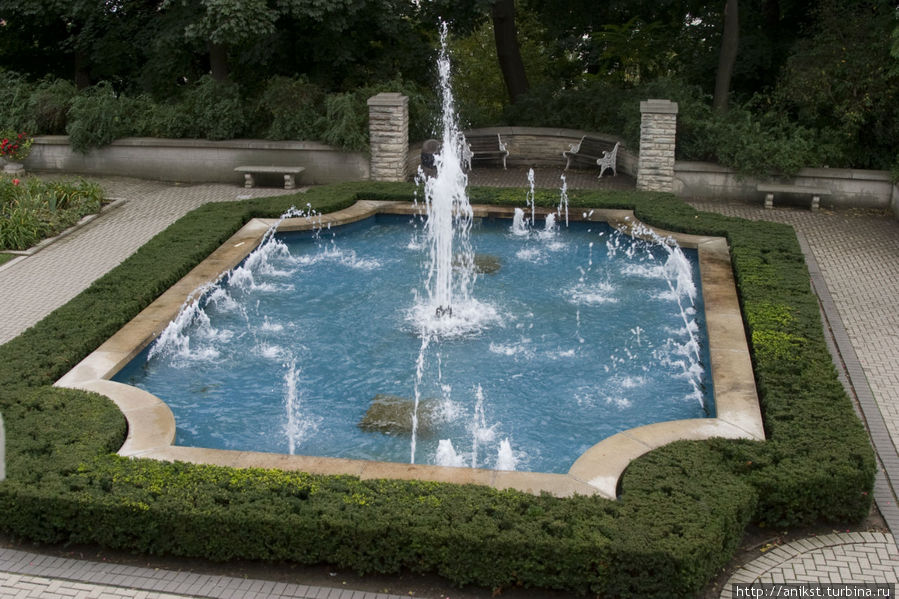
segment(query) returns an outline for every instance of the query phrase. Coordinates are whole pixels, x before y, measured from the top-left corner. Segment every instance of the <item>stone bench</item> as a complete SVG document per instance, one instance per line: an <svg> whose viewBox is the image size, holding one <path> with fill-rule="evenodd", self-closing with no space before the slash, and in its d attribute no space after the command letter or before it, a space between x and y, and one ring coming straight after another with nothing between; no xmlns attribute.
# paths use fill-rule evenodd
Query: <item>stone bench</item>
<svg viewBox="0 0 899 599"><path fill-rule="evenodd" d="M766 193L764 208L769 209L773 208L774 193L793 194L806 194L811 195L811 202L810 209L814 211L819 209L821 196L827 196L831 194L831 191L825 188L819 188L785 184L757 184L757 191Z"/></svg>
<svg viewBox="0 0 899 599"><path fill-rule="evenodd" d="M239 166L234 168L234 172L239 172L243 174L245 179L244 188L252 188L255 184L253 174L283 174L284 180L284 189L294 189L296 186L295 181L295 177L304 171L306 167L290 166Z"/></svg>

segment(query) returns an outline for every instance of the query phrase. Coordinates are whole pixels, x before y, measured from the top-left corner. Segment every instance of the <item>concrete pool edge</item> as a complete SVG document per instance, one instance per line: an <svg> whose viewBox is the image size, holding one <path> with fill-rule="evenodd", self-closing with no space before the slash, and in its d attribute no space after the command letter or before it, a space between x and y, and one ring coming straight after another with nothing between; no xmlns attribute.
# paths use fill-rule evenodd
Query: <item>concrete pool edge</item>
<svg viewBox="0 0 899 599"><path fill-rule="evenodd" d="M128 437L118 455L231 466L273 468L324 474L349 474L365 478L417 479L462 484L480 484L502 489L511 488L533 493L547 492L557 496L592 493L615 499L618 481L630 461L651 450L679 439L697 440L718 437L764 440L764 431L726 239L683 234L655 229L639 222L630 210L591 210L586 220L607 222L612 226L639 235L645 228L676 240L682 247L698 248L716 406L716 418L662 422L623 431L596 444L577 459L567 474L512 472L238 451L174 446L175 420L167 404L147 392L108 380L161 333L188 300L199 295L205 287L242 261L260 242L276 219L253 219L206 259L57 382L57 386L84 389L108 396L122 411L128 421ZM295 218L282 221L279 231L301 230L356 222L380 213L418 214L422 208L406 202L359 201L350 208L312 218ZM513 207L473 206L476 217L512 217Z"/></svg>

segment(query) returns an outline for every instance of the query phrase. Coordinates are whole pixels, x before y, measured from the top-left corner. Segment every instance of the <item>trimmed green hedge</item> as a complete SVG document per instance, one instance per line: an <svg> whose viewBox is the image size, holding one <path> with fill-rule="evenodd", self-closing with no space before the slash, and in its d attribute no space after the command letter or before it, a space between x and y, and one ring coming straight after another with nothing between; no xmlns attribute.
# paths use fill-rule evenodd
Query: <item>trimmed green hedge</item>
<svg viewBox="0 0 899 599"><path fill-rule="evenodd" d="M236 558L333 564L363 573L434 572L455 583L492 587L533 586L618 597L680 597L694 595L728 562L750 520L780 526L861 519L869 512L875 465L866 434L838 380L827 350L818 311L795 235L789 227L700 213L667 194L572 192L572 211L598 207L633 208L640 219L663 228L726 236L730 242L769 440L765 442L716 440L672 443L635 460L622 477L618 502L589 496L561 499L482 487L411 481L375 480L125 459L112 454L125 437L125 420L107 398L48 386L254 216L276 216L295 202L326 212L348 206L358 198L411 200L412 185L358 183L316 188L301 196L205 205L182 218L62 308L0 349L0 405L8 430L8 480L0 484L0 530L42 542L85 542L149 553L227 560ZM469 191L473 202L521 205L521 190L474 188ZM555 206L557 194L540 190L537 201Z"/></svg>

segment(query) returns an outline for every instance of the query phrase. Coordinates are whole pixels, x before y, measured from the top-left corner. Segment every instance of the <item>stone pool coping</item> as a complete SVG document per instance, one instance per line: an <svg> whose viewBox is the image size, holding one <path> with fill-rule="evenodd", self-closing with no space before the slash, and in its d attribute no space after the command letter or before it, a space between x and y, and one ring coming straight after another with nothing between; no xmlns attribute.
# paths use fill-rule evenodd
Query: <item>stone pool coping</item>
<svg viewBox="0 0 899 599"><path fill-rule="evenodd" d="M586 215L573 215L570 219L603 222L637 236L647 229L676 240L679 245L698 250L717 417L660 422L627 430L596 443L577 459L566 474L557 474L463 468L175 446L175 418L167 405L157 397L135 387L109 380L159 335L187 301L198 295L198 291L240 263L261 241L276 219L253 219L172 287L55 383L59 386L86 390L108 396L124 414L128 424L127 438L117 454L124 456L220 465L243 468L254 467L304 471L319 474L349 474L365 479L384 478L415 479L516 489L536 494L544 491L559 497L597 494L614 500L619 479L632 459L675 440L698 440L716 437L764 440L764 431L751 363L726 240L719 237L698 236L660 230L639 222L629 210L594 209ZM422 208L408 203L363 200L346 209L313 218L288 218L279 225L279 231L294 231L352 223L380 213L417 215ZM515 208L474 205L475 217L511 218Z"/></svg>

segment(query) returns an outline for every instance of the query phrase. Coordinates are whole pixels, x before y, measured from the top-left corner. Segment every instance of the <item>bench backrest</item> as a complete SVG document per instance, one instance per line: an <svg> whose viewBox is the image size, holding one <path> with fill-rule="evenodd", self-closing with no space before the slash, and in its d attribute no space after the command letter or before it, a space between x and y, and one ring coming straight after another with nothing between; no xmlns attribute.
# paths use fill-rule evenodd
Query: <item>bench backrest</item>
<svg viewBox="0 0 899 599"><path fill-rule="evenodd" d="M500 143L500 139L498 135L492 135L488 136L481 136L466 138L467 141L472 151L476 153L481 152L498 152L502 150Z"/></svg>
<svg viewBox="0 0 899 599"><path fill-rule="evenodd" d="M604 152L617 151L617 144L613 144L604 140L587 137L585 136L581 141L580 147L577 152L584 155L600 157Z"/></svg>

